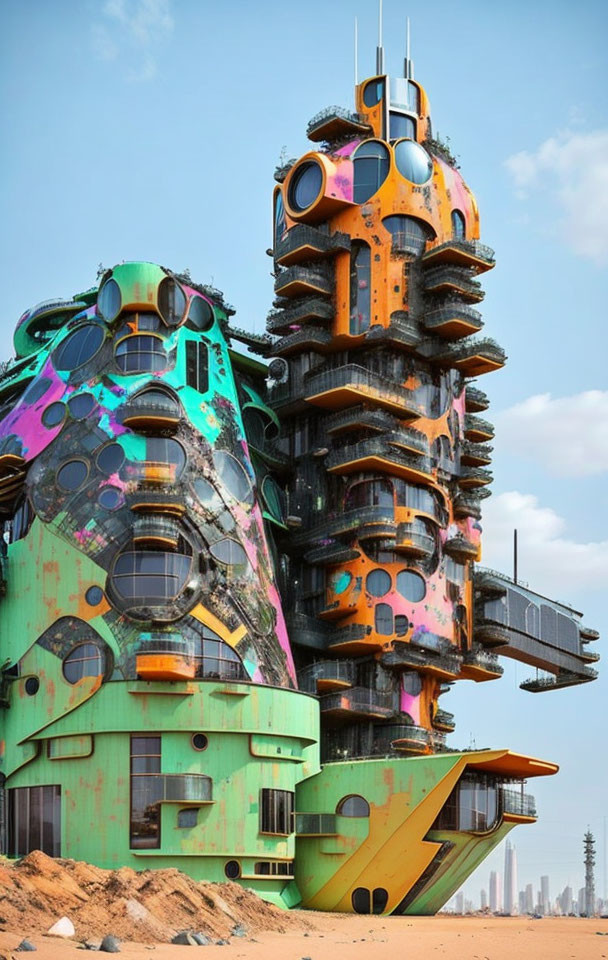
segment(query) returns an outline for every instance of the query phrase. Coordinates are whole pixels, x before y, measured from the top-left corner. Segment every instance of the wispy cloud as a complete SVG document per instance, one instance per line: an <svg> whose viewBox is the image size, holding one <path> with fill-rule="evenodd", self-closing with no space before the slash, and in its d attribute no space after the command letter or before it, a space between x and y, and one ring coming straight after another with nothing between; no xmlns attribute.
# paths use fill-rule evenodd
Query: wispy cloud
<svg viewBox="0 0 608 960"><path fill-rule="evenodd" d="M550 507L542 507L535 496L515 491L510 491L490 498L484 505L483 524L483 563L510 574L512 567L513 529L518 529L519 573L539 592L567 602L578 593L604 590L608 579L608 541L579 542L565 535L566 521Z"/></svg>
<svg viewBox="0 0 608 960"><path fill-rule="evenodd" d="M538 461L549 471L562 476L586 476L608 472L608 391L590 390L569 396L557 397L547 394L534 395L498 414L494 418L499 428L501 444L514 454Z"/></svg>
<svg viewBox="0 0 608 960"><path fill-rule="evenodd" d="M517 196L529 203L533 202L533 195L544 191L555 204L557 227L563 239L574 253L600 265L608 262L608 130L602 129L586 133L567 131L544 141L535 151L520 151L507 158L505 165L511 176Z"/></svg>
<svg viewBox="0 0 608 960"><path fill-rule="evenodd" d="M98 18L91 27L91 39L96 56L101 60L110 61L129 60L128 79L141 82L149 80L156 75L158 53L167 37L173 31L174 23L171 13L170 0L105 0L100 9Z"/></svg>

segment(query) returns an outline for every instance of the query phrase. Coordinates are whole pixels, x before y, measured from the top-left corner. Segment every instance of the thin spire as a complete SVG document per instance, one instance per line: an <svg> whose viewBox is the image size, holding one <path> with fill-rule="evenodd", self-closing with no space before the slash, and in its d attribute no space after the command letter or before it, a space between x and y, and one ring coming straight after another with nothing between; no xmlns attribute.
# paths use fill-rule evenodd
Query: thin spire
<svg viewBox="0 0 608 960"><path fill-rule="evenodd" d="M414 65L411 56L410 18L406 17L406 54L404 62L404 77L407 79L413 79L414 75Z"/></svg>
<svg viewBox="0 0 608 960"><path fill-rule="evenodd" d="M354 19L354 76L355 88L358 84L358 21L356 16Z"/></svg>
<svg viewBox="0 0 608 960"><path fill-rule="evenodd" d="M384 52L382 38L382 8L383 0L379 0L378 15L378 45L376 49L376 74L381 75L385 73L384 64Z"/></svg>

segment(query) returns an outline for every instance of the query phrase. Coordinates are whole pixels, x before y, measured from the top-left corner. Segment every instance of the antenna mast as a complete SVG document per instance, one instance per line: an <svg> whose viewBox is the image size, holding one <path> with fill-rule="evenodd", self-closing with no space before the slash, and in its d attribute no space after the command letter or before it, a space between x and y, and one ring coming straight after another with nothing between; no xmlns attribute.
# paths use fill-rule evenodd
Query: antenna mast
<svg viewBox="0 0 608 960"><path fill-rule="evenodd" d="M358 84L358 21L356 16L354 19L354 76L355 88Z"/></svg>
<svg viewBox="0 0 608 960"><path fill-rule="evenodd" d="M404 77L407 79L413 79L414 75L414 67L412 59L411 61L410 42L410 18L406 17L406 56L404 62Z"/></svg>
<svg viewBox="0 0 608 960"><path fill-rule="evenodd" d="M381 75L385 73L384 60L384 52L382 40L382 18L383 0L379 0L378 17L378 45L376 49L376 74Z"/></svg>

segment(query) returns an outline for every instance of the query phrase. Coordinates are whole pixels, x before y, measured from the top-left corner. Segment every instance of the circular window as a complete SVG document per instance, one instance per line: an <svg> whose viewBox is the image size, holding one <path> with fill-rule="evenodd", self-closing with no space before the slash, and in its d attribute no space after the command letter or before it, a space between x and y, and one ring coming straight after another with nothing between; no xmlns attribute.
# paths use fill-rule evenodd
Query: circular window
<svg viewBox="0 0 608 960"><path fill-rule="evenodd" d="M209 302L201 297L194 296L191 300L186 323L186 326L197 331L208 331L213 324L215 318L213 310Z"/></svg>
<svg viewBox="0 0 608 960"><path fill-rule="evenodd" d="M76 646L65 658L63 662L63 675L69 683L74 684L86 677L98 677L104 673L104 659L100 648L94 643L87 642Z"/></svg>
<svg viewBox="0 0 608 960"><path fill-rule="evenodd" d="M290 182L288 195L289 203L293 210L301 212L309 208L316 200L321 192L323 181L323 174L320 165L315 161L309 161L302 164L294 173Z"/></svg>
<svg viewBox="0 0 608 960"><path fill-rule="evenodd" d="M96 401L92 394L86 393L73 396L68 400L68 408L71 416L76 420L85 419L92 411L96 405Z"/></svg>
<svg viewBox="0 0 608 960"><path fill-rule="evenodd" d="M116 510L124 501L123 494L120 489L112 486L105 486L99 493L97 500L99 505L108 510Z"/></svg>
<svg viewBox="0 0 608 960"><path fill-rule="evenodd" d="M193 748L198 751L202 751L206 749L208 745L208 740L207 736L201 733L197 733L192 736L191 741Z"/></svg>
<svg viewBox="0 0 608 960"><path fill-rule="evenodd" d="M369 573L366 580L366 589L368 593L375 597L381 597L388 593L392 585L392 581L390 576L385 570L377 569Z"/></svg>
<svg viewBox="0 0 608 960"><path fill-rule="evenodd" d="M38 678L33 676L27 678L24 685L25 692L30 696L34 696L38 692L40 684Z"/></svg>
<svg viewBox="0 0 608 960"><path fill-rule="evenodd" d="M74 331L61 343L54 356L54 360L56 368L63 371L72 371L82 366L93 358L102 345L105 336L103 328L97 324L87 324Z"/></svg>
<svg viewBox="0 0 608 960"><path fill-rule="evenodd" d="M253 503L253 491L251 483L245 469L234 456L226 451L218 451L213 454L214 464L221 482L235 499L245 503Z"/></svg>
<svg viewBox="0 0 608 960"><path fill-rule="evenodd" d="M431 177L433 167L431 159L422 146L412 140L402 140L395 145L394 149L396 165L402 176L409 181L416 184L423 184Z"/></svg>
<svg viewBox="0 0 608 960"><path fill-rule="evenodd" d="M183 320L186 308L187 299L183 290L177 281L172 277L165 277L161 282L158 289L158 308L161 315L168 326L176 326Z"/></svg>
<svg viewBox="0 0 608 960"><path fill-rule="evenodd" d="M212 557L217 561L226 565L245 565L248 561L247 555L243 547L236 541L230 538L225 538L209 546L209 551Z"/></svg>
<svg viewBox="0 0 608 960"><path fill-rule="evenodd" d="M365 106L372 107L378 104L383 96L384 86L384 81L377 79L369 82L365 87L363 93L363 99Z"/></svg>
<svg viewBox="0 0 608 960"><path fill-rule="evenodd" d="M236 879L240 877L241 871L240 863L235 860L231 860L226 863L224 869L225 874L228 879Z"/></svg>
<svg viewBox="0 0 608 960"><path fill-rule="evenodd" d="M103 590L98 586L94 585L87 589L85 595L85 599L87 603L91 606L98 606L102 602L104 595Z"/></svg>
<svg viewBox="0 0 608 960"><path fill-rule="evenodd" d="M57 483L63 490L70 491L74 491L81 487L87 477L89 468L85 461L75 459L66 462L60 468L57 473Z"/></svg>
<svg viewBox="0 0 608 960"><path fill-rule="evenodd" d="M403 570L398 573L396 582L397 590L404 598L412 602L418 602L425 598L426 590L426 584L424 578L414 571L408 570Z"/></svg>
<svg viewBox="0 0 608 960"><path fill-rule="evenodd" d="M114 279L109 279L104 283L99 292L97 302L97 312L105 321L109 323L115 319L119 312L121 307L121 294L120 289L117 283Z"/></svg>
<svg viewBox="0 0 608 960"><path fill-rule="evenodd" d="M369 803L361 795L349 795L337 803L336 812L339 815L349 817L370 817L370 811Z"/></svg>
<svg viewBox="0 0 608 960"><path fill-rule="evenodd" d="M46 407L42 415L41 419L44 426L50 429L55 427L62 423L65 417L66 409L65 405L61 402L55 402Z"/></svg>
<svg viewBox="0 0 608 960"><path fill-rule="evenodd" d="M50 387L52 381L46 377L41 377L34 380L26 389L21 399L21 402L28 405L32 405L38 401Z"/></svg>
<svg viewBox="0 0 608 960"><path fill-rule="evenodd" d="M112 443L102 449L97 457L97 465L101 471L109 476L119 471L125 460L125 455L122 446L116 443Z"/></svg>

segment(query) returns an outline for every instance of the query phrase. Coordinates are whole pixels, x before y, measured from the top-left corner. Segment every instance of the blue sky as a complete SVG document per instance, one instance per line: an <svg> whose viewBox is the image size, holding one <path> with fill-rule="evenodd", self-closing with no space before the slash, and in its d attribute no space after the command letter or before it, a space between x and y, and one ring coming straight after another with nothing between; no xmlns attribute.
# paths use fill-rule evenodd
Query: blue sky
<svg viewBox="0 0 608 960"><path fill-rule="evenodd" d="M272 295L269 258L272 173L284 146L289 157L306 151L305 125L312 115L328 104L352 105L354 15L359 17L360 77L374 72L376 5L355 0L210 4L204 0L4 0L0 52L1 105L4 132L0 171L2 318L1 359L10 356L13 325L26 308L43 299L72 294L93 284L99 263L109 266L123 259L151 259L215 284L237 308L237 323L261 332ZM485 509L485 563L510 571L512 526L520 529L520 575L540 590L585 610L585 621L608 634L605 597L608 580L608 514L605 507L608 464L608 392L604 322L608 252L608 120L605 112L607 7L600 2L448 2L411 6L385 0L385 42L389 72L401 71L406 15L411 17L416 76L430 93L435 129L448 136L480 205L483 239L496 249L498 265L485 279L485 332L507 347L509 365L480 383L493 400L489 418L496 422L494 495ZM533 671L508 663L504 680L482 685L458 683L442 703L458 717L452 745L507 746L561 763L559 776L530 784L539 801L540 823L513 832L518 854L521 886L549 872L553 895L569 881L576 890L582 885L582 834L589 824L599 840L598 890L602 892L602 817L608 814L606 731L607 670L595 684L544 695L522 693L516 684ZM465 886L475 897L503 856L501 847Z"/></svg>

